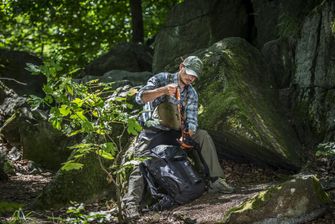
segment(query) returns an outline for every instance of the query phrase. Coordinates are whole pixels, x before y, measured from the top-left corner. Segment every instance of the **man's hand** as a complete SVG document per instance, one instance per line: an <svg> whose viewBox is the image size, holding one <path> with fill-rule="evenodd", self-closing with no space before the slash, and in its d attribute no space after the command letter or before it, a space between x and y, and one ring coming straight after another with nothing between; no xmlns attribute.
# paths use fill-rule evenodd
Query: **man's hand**
<svg viewBox="0 0 335 224"><path fill-rule="evenodd" d="M194 147L194 141L191 136L190 133L190 132L183 131L183 135L178 139L177 140L180 145L182 149L186 150L191 149Z"/></svg>
<svg viewBox="0 0 335 224"><path fill-rule="evenodd" d="M174 83L170 84L169 84L165 86L165 93L166 95L175 96L177 89L178 85Z"/></svg>
<svg viewBox="0 0 335 224"><path fill-rule="evenodd" d="M143 92L142 97L143 102L145 103L150 102L161 96L166 95L175 96L178 86L177 84L168 84L168 85L151 90L147 90Z"/></svg>

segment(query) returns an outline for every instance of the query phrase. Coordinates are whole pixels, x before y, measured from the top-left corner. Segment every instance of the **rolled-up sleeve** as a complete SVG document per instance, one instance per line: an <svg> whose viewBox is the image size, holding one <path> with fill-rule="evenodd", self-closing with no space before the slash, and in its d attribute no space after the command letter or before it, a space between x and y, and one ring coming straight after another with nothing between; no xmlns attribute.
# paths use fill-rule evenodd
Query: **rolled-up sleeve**
<svg viewBox="0 0 335 224"><path fill-rule="evenodd" d="M166 76L167 75L164 73L160 73L158 74L153 76L148 80L146 85L141 88L136 95L135 98L136 103L140 105L144 105L146 103L142 101L143 92L147 90L152 90L162 86L162 81L164 78L164 74ZM167 78L165 76L165 79Z"/></svg>

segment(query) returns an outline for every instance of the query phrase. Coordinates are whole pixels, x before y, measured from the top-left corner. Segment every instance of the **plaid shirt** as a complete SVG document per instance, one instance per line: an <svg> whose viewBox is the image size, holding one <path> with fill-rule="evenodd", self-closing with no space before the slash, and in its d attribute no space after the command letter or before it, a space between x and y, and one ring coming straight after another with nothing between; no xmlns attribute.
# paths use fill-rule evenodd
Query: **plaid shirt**
<svg viewBox="0 0 335 224"><path fill-rule="evenodd" d="M180 103L185 112L184 111L185 117L185 128L190 130L194 133L196 132L198 125L197 115L198 113L198 95L194 88L190 85L184 88L184 89L181 93L181 98L179 102L174 96L170 96L164 95L157 98L151 102L146 103L146 104L142 101L142 97L143 91L148 90L152 90L166 85L172 83L178 84L178 73L170 74L165 72L157 74L150 78L145 86L141 88L137 94L135 99L137 103L144 106L144 111L140 117L139 120L142 125L146 125L147 123L152 117L153 110L160 104L167 101L173 104L177 104ZM183 105L183 102L187 102L186 105ZM185 97L187 97L186 101L185 101Z"/></svg>

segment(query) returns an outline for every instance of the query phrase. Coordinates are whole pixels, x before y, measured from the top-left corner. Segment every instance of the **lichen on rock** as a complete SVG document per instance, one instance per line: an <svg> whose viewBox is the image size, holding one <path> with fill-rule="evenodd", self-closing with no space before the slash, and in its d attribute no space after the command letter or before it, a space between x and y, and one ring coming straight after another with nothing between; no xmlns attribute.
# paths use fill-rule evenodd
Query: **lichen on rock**
<svg viewBox="0 0 335 224"><path fill-rule="evenodd" d="M252 198L245 201L240 205L229 210L225 216L224 223L232 223L236 224L243 223L298 223L308 221L320 215L324 212L331 201L330 197L322 188L317 178L312 175L297 175L296 177L283 183L271 187L266 190L259 193Z"/></svg>

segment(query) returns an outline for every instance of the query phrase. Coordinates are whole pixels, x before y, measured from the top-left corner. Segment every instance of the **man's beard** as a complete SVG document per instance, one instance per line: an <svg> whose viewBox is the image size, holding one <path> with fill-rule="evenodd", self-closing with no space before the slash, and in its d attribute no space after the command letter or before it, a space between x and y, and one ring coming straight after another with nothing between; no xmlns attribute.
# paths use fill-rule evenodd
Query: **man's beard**
<svg viewBox="0 0 335 224"><path fill-rule="evenodd" d="M180 76L180 81L186 86L190 85L186 83L185 83L181 77Z"/></svg>

